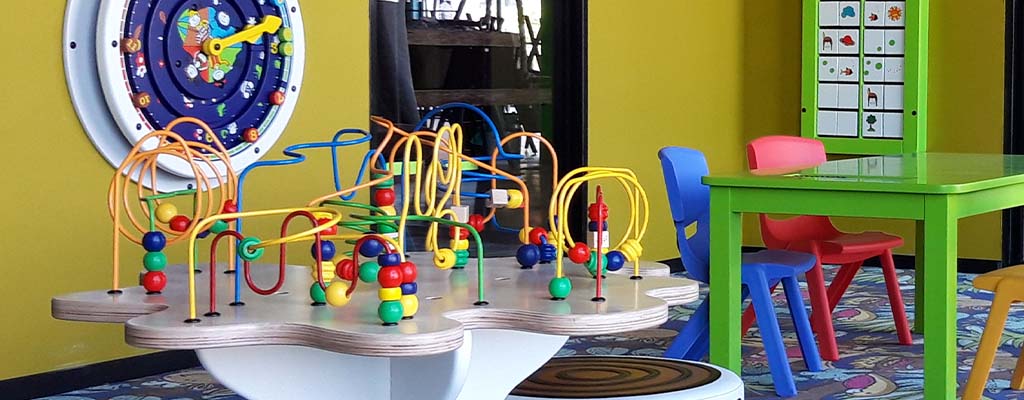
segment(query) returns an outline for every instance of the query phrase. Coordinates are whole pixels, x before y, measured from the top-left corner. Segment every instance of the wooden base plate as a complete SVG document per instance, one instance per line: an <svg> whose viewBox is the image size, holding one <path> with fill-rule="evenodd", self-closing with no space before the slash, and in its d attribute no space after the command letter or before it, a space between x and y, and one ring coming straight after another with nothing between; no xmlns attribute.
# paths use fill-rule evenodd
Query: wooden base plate
<svg viewBox="0 0 1024 400"><path fill-rule="evenodd" d="M187 273L185 266L169 266L166 271L170 283L161 294L147 295L142 287L125 288L122 294L112 295L103 290L56 296L52 301L52 315L58 319L101 322L124 322L126 341L134 346L162 349L198 349L253 345L300 345L349 354L371 356L419 356L443 353L461 347L464 329L508 329L555 335L597 335L655 327L667 321L667 306L695 301L699 295L697 283L688 279L655 277L633 280L626 276L609 274L604 281L604 302L592 302L596 281L581 267L567 262L566 271L574 287L568 299L552 301L546 289L555 269L552 265L521 271L514 258L486 259L484 276L478 277L473 258L463 270L439 270L433 267L430 254L420 253L409 257L418 266L419 310L414 319L402 321L395 326L383 326L377 316L377 284L359 283L350 303L344 307L312 306L308 291L312 281L309 267L288 266L284 286L276 295L258 296L243 285L243 306L232 307L235 275L207 271L196 275L197 312L200 322L188 324ZM277 266L254 264L252 274L259 286L268 287L277 279ZM215 275L218 295L217 304L218 317L203 317L209 309L209 279ZM478 281L483 281L488 305L476 306Z"/></svg>

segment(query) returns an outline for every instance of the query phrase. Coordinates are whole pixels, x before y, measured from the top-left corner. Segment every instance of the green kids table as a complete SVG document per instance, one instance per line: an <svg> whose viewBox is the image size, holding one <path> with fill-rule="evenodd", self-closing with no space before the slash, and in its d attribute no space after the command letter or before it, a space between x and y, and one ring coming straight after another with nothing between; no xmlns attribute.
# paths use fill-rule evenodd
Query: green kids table
<svg viewBox="0 0 1024 400"><path fill-rule="evenodd" d="M703 181L710 186L711 293L710 314L719 317L712 320L710 335L710 360L739 374L741 365L741 304L740 265L742 232L741 212L909 219L917 221L916 310L915 329L924 334L925 399L954 399L956 395L956 295L957 223L960 218L1024 205L1024 156L988 154L917 153L889 156L879 156L831 161L814 168L790 174L763 175L745 172L707 176Z"/></svg>

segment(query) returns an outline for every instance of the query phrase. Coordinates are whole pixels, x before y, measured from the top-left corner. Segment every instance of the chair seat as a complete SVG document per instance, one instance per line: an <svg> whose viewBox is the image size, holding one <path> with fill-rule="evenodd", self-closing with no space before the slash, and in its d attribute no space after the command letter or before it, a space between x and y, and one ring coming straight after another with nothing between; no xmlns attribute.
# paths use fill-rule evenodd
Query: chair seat
<svg viewBox="0 0 1024 400"><path fill-rule="evenodd" d="M1017 284L1024 284L1024 265L1018 265L999 269L978 276L974 278L973 285L975 288L995 292L1000 283L1005 280L1009 282L1011 281Z"/></svg>
<svg viewBox="0 0 1024 400"><path fill-rule="evenodd" d="M845 233L833 239L822 241L821 251L824 259L826 255L838 254L869 253L878 254L886 250L902 246L905 243L901 237L888 234L883 232L870 231L859 233Z"/></svg>
<svg viewBox="0 0 1024 400"><path fill-rule="evenodd" d="M742 256L742 267L744 271L752 269L760 269L764 271L767 279L776 279L789 276L796 276L804 273L810 269L815 265L815 258L813 254L782 250L763 250L752 253L744 253Z"/></svg>

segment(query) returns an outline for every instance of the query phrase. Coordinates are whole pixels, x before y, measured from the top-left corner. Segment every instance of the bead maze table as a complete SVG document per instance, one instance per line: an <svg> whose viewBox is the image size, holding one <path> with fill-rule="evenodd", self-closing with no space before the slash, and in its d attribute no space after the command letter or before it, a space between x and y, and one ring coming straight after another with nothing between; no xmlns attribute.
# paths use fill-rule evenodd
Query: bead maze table
<svg viewBox="0 0 1024 400"><path fill-rule="evenodd" d="M308 292L311 281L308 267L292 266L282 287L274 296L248 296L246 307L221 307L221 316L190 324L181 322L188 306L185 266L167 266L168 286L162 295L147 295L143 287L126 287L120 295L101 290L56 296L51 304L54 317L65 320L124 323L126 341L134 346L158 349L196 349L203 364L219 381L249 399L261 399L325 397L323 383L339 377L351 376L356 383L346 385L332 397L374 399L503 399L512 389L555 354L569 336L608 334L658 326L667 320L668 306L697 300L697 283L686 279L655 277L634 280L627 276L609 274L602 280L606 301L594 303L589 296L575 295L559 301L551 300L547 285L554 275L553 268L522 269L514 258L485 259L486 271L481 281L473 269L449 270L422 268L418 276L420 307L416 317L393 326L383 326L377 317L376 291L354 291L349 307L310 307ZM584 268L572 268L565 271L573 286L584 293L594 290L596 282ZM276 266L253 266L253 280L271 282L278 275ZM486 289L488 306L474 306L479 280ZM416 264L430 265L430 253L415 253L408 258ZM231 279L218 279L217 286L225 293L231 292ZM197 274L197 280L204 281L212 274ZM201 291L198 298L208 300Z"/></svg>

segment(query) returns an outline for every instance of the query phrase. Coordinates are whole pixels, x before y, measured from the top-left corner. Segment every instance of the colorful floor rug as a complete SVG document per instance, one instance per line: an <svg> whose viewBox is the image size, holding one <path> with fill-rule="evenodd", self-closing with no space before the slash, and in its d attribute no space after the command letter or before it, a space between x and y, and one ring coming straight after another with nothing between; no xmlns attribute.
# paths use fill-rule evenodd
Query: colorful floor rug
<svg viewBox="0 0 1024 400"><path fill-rule="evenodd" d="M835 312L835 325L841 359L837 362L826 362L823 372L807 372L799 356L794 332L780 291L776 295L781 326L791 352L793 369L801 399L922 399L923 355L922 336L915 335L914 345L902 346L897 344L883 279L879 269L869 267L860 272ZM189 399L242 399L221 385L201 369L191 369L156 376L99 386L45 398L49 400L166 400ZM557 355L629 355L660 356L696 307L697 303L670 309L670 321L661 327L617 335L571 338ZM992 294L974 290L970 283L973 276L961 274L959 278L958 326L959 352L958 382L962 385L966 380L977 344L986 321ZM1024 399L1024 393L1008 389L1009 379L1024 339L1024 312L1018 307L1012 309L985 395L991 399ZM747 399L775 399L767 364L756 328L744 338L743 379L747 386ZM900 279L909 317L913 319L913 271L900 271ZM834 273L830 267L826 274Z"/></svg>

